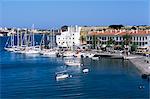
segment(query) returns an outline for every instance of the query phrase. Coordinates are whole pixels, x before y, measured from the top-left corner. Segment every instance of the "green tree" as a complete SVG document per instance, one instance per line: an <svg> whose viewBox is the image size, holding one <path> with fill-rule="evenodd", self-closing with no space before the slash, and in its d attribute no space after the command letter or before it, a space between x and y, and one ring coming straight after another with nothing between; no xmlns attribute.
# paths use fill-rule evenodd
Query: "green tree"
<svg viewBox="0 0 150 99"><path fill-rule="evenodd" d="M109 28L116 29L120 29L125 26L122 25L110 25Z"/></svg>
<svg viewBox="0 0 150 99"><path fill-rule="evenodd" d="M125 34L127 35L123 35L123 42L125 46L124 47L126 55L128 56L129 49L129 45L131 42L131 35Z"/></svg>
<svg viewBox="0 0 150 99"><path fill-rule="evenodd" d="M131 49L131 51L136 51L136 50L138 46L136 44L132 44Z"/></svg>
<svg viewBox="0 0 150 99"><path fill-rule="evenodd" d="M114 45L115 44L115 40L111 39L107 41L107 46Z"/></svg>
<svg viewBox="0 0 150 99"><path fill-rule="evenodd" d="M86 42L86 36L85 35L81 35L80 38L82 45L84 42L85 40Z"/></svg>
<svg viewBox="0 0 150 99"><path fill-rule="evenodd" d="M68 26L66 25L65 25L61 27L62 32L63 31L67 31L68 30Z"/></svg>
<svg viewBox="0 0 150 99"><path fill-rule="evenodd" d="M93 44L93 48L95 49L96 48L96 44L97 40L96 35L93 35L93 40L92 38L93 42L92 40Z"/></svg>
<svg viewBox="0 0 150 99"><path fill-rule="evenodd" d="M123 35L123 39L124 45L129 45L131 43L131 39L132 39L131 35L125 34L127 35Z"/></svg>

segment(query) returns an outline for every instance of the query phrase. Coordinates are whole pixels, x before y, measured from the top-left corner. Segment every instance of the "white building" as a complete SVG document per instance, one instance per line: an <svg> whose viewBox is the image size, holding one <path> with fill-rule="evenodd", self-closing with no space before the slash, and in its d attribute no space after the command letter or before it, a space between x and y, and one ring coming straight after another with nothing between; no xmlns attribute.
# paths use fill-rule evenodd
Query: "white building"
<svg viewBox="0 0 150 99"><path fill-rule="evenodd" d="M101 45L99 46L103 45L107 45L109 40L111 39L115 41L115 45L119 45L123 44L124 40L123 36L128 34L129 35L131 36L130 46L131 45L133 44L138 46L138 48L150 48L150 30L138 30L140 31L135 30L125 31L126 30L121 31L117 31L113 30L115 31L98 32L93 32L89 33L89 35L87 37L87 44L93 44L94 40L93 42L93 37L95 34L96 38L96 44L97 46Z"/></svg>
<svg viewBox="0 0 150 99"><path fill-rule="evenodd" d="M61 34L60 35L56 35L56 42L59 47L68 47L79 46L80 44L80 33L81 27L76 26L74 27L70 26L72 27L68 27L68 30L63 32L61 30Z"/></svg>

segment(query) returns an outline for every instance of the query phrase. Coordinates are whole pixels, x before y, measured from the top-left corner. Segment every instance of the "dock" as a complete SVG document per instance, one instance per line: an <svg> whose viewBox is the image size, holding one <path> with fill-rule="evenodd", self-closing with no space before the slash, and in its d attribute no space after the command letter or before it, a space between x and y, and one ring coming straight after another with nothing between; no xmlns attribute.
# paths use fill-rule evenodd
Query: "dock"
<svg viewBox="0 0 150 99"><path fill-rule="evenodd" d="M148 63L145 61L145 57L143 56L139 57L133 58L129 58L129 61L132 62L141 73L142 75L146 75L150 76L150 63Z"/></svg>
<svg viewBox="0 0 150 99"><path fill-rule="evenodd" d="M115 59L123 59L125 57L121 54L115 53L108 53L104 52L106 53L95 53L95 56L105 57Z"/></svg>
<svg viewBox="0 0 150 99"><path fill-rule="evenodd" d="M141 75L145 75L150 76L150 62L149 64L146 60L146 57L145 56L133 55L125 56L127 55L112 53L95 53L96 56L105 57L107 57L115 59L121 59L128 60L133 64L134 64L136 68L140 71Z"/></svg>

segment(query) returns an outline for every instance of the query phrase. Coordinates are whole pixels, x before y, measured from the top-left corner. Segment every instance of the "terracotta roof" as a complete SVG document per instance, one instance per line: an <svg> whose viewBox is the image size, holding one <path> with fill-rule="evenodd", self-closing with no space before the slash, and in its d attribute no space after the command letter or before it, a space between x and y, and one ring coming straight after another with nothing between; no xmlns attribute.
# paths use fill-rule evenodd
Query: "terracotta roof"
<svg viewBox="0 0 150 99"><path fill-rule="evenodd" d="M133 31L132 30L130 31L112 31L98 32L91 32L87 34L90 35L94 35L107 36L116 36L114 35L122 36L127 34L130 35L150 35L150 31L146 31L142 30L136 31L137 30Z"/></svg>

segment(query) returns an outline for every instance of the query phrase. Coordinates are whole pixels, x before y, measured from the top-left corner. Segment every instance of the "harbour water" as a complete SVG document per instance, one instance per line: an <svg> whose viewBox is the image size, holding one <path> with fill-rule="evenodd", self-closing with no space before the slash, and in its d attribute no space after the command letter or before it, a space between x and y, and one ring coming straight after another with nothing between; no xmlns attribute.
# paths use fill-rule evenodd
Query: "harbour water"
<svg viewBox="0 0 150 99"><path fill-rule="evenodd" d="M128 61L125 61L117 59L109 59L103 58L99 60L92 60L88 58L82 59L84 66L82 67L65 67L63 58L50 58L39 55L27 55L8 52L3 50L3 47L5 44L6 39L0 38L1 43L0 44L0 61L1 73L0 77L1 83L0 82L1 89L0 94L2 99L4 98L19 99L26 98L37 99L46 98L51 99L59 98L63 99L69 98L67 99L89 98L96 99L109 98L107 99L116 98L130 98L135 99L139 98L144 99L149 99L149 82L141 77L138 71L133 64ZM73 76L65 80L60 81L56 81L55 77L55 73L65 70ZM82 73L82 68L86 68L85 67L89 69L89 73L85 74ZM138 88L142 85L145 88Z"/></svg>

